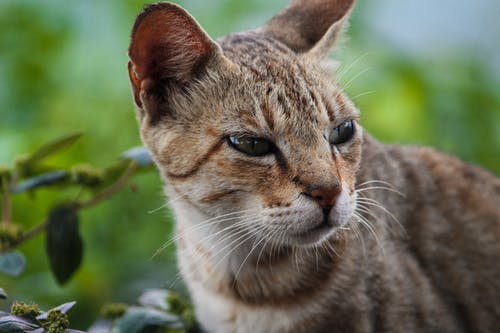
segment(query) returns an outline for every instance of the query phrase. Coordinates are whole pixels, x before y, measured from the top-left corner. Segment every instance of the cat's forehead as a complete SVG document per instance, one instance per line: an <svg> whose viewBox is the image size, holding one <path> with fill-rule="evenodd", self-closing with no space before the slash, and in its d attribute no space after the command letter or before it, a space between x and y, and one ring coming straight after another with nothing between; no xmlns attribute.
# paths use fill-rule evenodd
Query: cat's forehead
<svg viewBox="0 0 500 333"><path fill-rule="evenodd" d="M244 112L247 120L256 112L266 121L265 125L275 131L284 132L294 131L303 136L308 133L312 133L327 126L331 123L339 123L357 117L357 110L335 85L330 77L311 62L297 54L281 43L271 38L251 33L241 33L224 37L219 41L227 57L241 69L235 79L240 88L237 93L250 96L244 103L252 102L253 111L246 115L245 105L241 105L239 111ZM258 127L263 124L254 124Z"/></svg>
<svg viewBox="0 0 500 333"><path fill-rule="evenodd" d="M312 64L305 62L287 47L277 40L260 35L247 32L225 36L219 41L224 51L224 54L234 63L251 74L256 81L268 81L277 84L290 84L298 80L310 79L314 77L308 73ZM309 82L309 84L314 84L314 82Z"/></svg>

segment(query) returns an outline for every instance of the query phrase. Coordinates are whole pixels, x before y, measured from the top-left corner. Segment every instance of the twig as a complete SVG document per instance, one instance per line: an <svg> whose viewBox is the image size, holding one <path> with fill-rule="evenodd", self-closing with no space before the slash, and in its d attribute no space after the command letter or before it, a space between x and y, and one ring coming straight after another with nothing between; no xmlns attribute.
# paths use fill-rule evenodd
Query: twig
<svg viewBox="0 0 500 333"><path fill-rule="evenodd" d="M23 234L22 238L17 242L16 246L36 236L43 231L44 231L48 224L48 222L47 220L37 225Z"/></svg>
<svg viewBox="0 0 500 333"><path fill-rule="evenodd" d="M123 188L127 183L129 179L135 172L138 168L138 164L136 162L132 161L129 165L127 169L123 174L116 182L99 193L87 201L79 204L77 208L87 208L98 204L110 197Z"/></svg>
<svg viewBox="0 0 500 333"><path fill-rule="evenodd" d="M4 179L2 182L3 191L2 206L2 224L6 226L9 224L10 220L10 188L8 180Z"/></svg>
<svg viewBox="0 0 500 333"><path fill-rule="evenodd" d="M114 183L87 201L82 203L77 203L76 207L79 209L88 208L98 204L110 197L123 188L127 183L130 178L135 172L138 168L138 164L136 162L132 161L126 170L118 180ZM8 251L31 239L39 234L45 230L48 224L48 220L45 221L36 226L24 233L22 237L14 244L2 250L2 252ZM5 215L5 208L4 213Z"/></svg>

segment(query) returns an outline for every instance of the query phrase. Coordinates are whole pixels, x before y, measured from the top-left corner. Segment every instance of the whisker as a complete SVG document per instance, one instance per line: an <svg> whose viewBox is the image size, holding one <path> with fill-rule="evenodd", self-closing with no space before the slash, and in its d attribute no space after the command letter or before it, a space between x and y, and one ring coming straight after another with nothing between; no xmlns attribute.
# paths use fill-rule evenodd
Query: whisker
<svg viewBox="0 0 500 333"><path fill-rule="evenodd" d="M282 236L281 233L284 229L283 225L280 225L280 226L272 231L270 235L266 237L268 240L262 247L257 258L256 267L256 274L258 274L259 270L259 263L264 250L268 242L270 241L273 246L273 240L276 235L278 235ZM273 247L271 247L270 256L271 260L273 256ZM272 262L272 260L269 261Z"/></svg>
<svg viewBox="0 0 500 333"><path fill-rule="evenodd" d="M387 186L392 189L399 192L404 198L405 196L405 195L399 191L399 189L394 185L386 181L382 180L372 179L374 180L366 181L357 185L357 188L360 189L366 188L366 185L373 184L380 184L378 185L374 185L377 186L383 185Z"/></svg>
<svg viewBox="0 0 500 333"><path fill-rule="evenodd" d="M213 267L217 267L223 260L248 240L252 238L253 234L247 232L249 231L244 229L234 234L229 235L233 237L238 234L243 233L235 239L228 244L223 247L214 255L212 255L212 258L216 258L217 256L235 243L241 241L238 245L229 250L224 256L213 265ZM188 273L188 274L193 275L199 272L204 266L199 264L195 270ZM172 283L170 287L172 287L183 277L179 271L176 278ZM228 240L228 237L224 238Z"/></svg>
<svg viewBox="0 0 500 333"><path fill-rule="evenodd" d="M222 215L208 219L185 229L181 232L163 244L158 248L150 259L151 260L168 247L172 244L178 240L184 235L189 232L193 232L203 228L215 225L223 222L227 222L241 217L239 216L228 217L231 215L241 214L245 212L252 211L254 210L244 210L242 211L234 212ZM254 215L257 216L258 214Z"/></svg>
<svg viewBox="0 0 500 333"><path fill-rule="evenodd" d="M403 197L405 197L405 195L399 191L388 187L376 186L371 186L373 187L368 187L357 189L354 191L357 193L361 193L373 190L384 190L395 193Z"/></svg>
<svg viewBox="0 0 500 333"><path fill-rule="evenodd" d="M350 100L354 101L364 96L376 93L376 91L366 91L368 92L361 93L352 97L350 97Z"/></svg>
<svg viewBox="0 0 500 333"><path fill-rule="evenodd" d="M404 230L406 229L403 226L396 217L379 202L376 200L370 198L362 197L358 197L356 200L357 202L362 203L376 207L380 209L388 215Z"/></svg>
<svg viewBox="0 0 500 333"><path fill-rule="evenodd" d="M362 248L363 254L363 258L367 259L366 258L366 245L362 234L360 230L359 229L359 225L356 223L357 221L354 216L351 216L349 219L349 223L352 227L352 229L357 240L358 239L360 241Z"/></svg>
<svg viewBox="0 0 500 333"><path fill-rule="evenodd" d="M258 246L262 241L266 241L265 242L262 248L265 248L266 243L272 238L268 237L262 237L256 244L252 245L251 249L242 262L239 267L235 275L235 278L233 284L233 288L236 283L238 276L244 266L244 265L253 252ZM266 228L263 228L264 231L269 229L269 227L265 225L262 225Z"/></svg>
<svg viewBox="0 0 500 333"><path fill-rule="evenodd" d="M168 202L165 203L158 207L148 211L147 214L153 214L159 211L168 206Z"/></svg>
<svg viewBox="0 0 500 333"><path fill-rule="evenodd" d="M351 78L347 83L341 86L341 90L346 90L349 86L351 84L362 75L372 69L370 68L365 68L365 69L361 71L356 75Z"/></svg>
<svg viewBox="0 0 500 333"><path fill-rule="evenodd" d="M368 52L365 53L359 56L355 59L347 66L341 69L337 75L337 79L336 77L335 82L337 84L343 79L344 75L348 73L351 68L355 65L361 60L369 54Z"/></svg>
<svg viewBox="0 0 500 333"><path fill-rule="evenodd" d="M385 252L382 243L377 233L368 220L361 215L356 212L355 211L352 215L356 217L361 224L361 225L365 227L374 238L377 244L381 249L384 254Z"/></svg>

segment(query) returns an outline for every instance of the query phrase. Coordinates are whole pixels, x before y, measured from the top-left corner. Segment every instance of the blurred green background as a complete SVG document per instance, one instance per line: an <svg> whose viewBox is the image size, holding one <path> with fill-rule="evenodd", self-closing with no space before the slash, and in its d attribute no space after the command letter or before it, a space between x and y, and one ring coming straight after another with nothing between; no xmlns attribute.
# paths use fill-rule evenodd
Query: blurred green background
<svg viewBox="0 0 500 333"><path fill-rule="evenodd" d="M430 0L412 9L390 0L378 1L359 0L351 21L348 37L335 56L342 61L341 82L362 112L362 124L381 141L431 145L498 173L500 169L500 65L497 55L499 39L487 40L500 29L496 20L482 32L467 35L459 30L445 30L438 13L446 13L450 27L461 25L460 16L481 4L484 14L500 7L491 0L470 4L465 0L436 4ZM103 167L114 163L122 151L140 144L126 70L129 32L135 16L143 5L144 0L83 0L77 1L47 0L0 0L0 164L11 164L16 155L34 150L40 143L77 130L86 133L82 141L49 163L65 166L86 161ZM168 239L173 219L163 204L162 185L154 171L135 177L138 191L125 190L111 200L85 212L82 217L82 231L85 242L84 262L72 281L62 288L52 278L44 252L44 235L20 247L28 258L28 268L18 279L0 275L0 284L13 299L38 301L44 309L66 301L77 300L78 304L70 314L75 328L87 328L104 302L115 301L133 302L143 288L166 287L176 277L175 258L172 248L149 260L157 248ZM213 37L258 26L285 5L287 1L194 0L178 2L190 11ZM37 193L36 199L21 195L14 198L13 218L27 227L43 221L50 205L66 197L69 193L45 190ZM425 4L441 7L434 10L435 23L426 9ZM474 19L484 25L481 12ZM0 308L7 308L9 302L4 302ZM491 44L497 49L483 49Z"/></svg>

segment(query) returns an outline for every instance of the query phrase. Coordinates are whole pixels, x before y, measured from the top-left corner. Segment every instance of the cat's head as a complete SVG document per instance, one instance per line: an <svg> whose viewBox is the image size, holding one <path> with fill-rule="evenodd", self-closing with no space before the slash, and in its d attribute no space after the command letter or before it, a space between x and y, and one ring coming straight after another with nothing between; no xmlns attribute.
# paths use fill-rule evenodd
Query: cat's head
<svg viewBox="0 0 500 333"><path fill-rule="evenodd" d="M135 21L129 52L129 72L143 140L150 151L171 194L177 197L180 204L207 218L225 216L223 227L238 225L264 237L272 237L286 245L296 246L317 244L347 223L354 209L355 201L354 185L361 154L362 130L357 122L358 112L327 72L323 72L322 62L335 42L352 7L354 0L297 0L259 29L223 37L217 42L212 40L185 10L174 4L160 3L147 6Z"/></svg>

